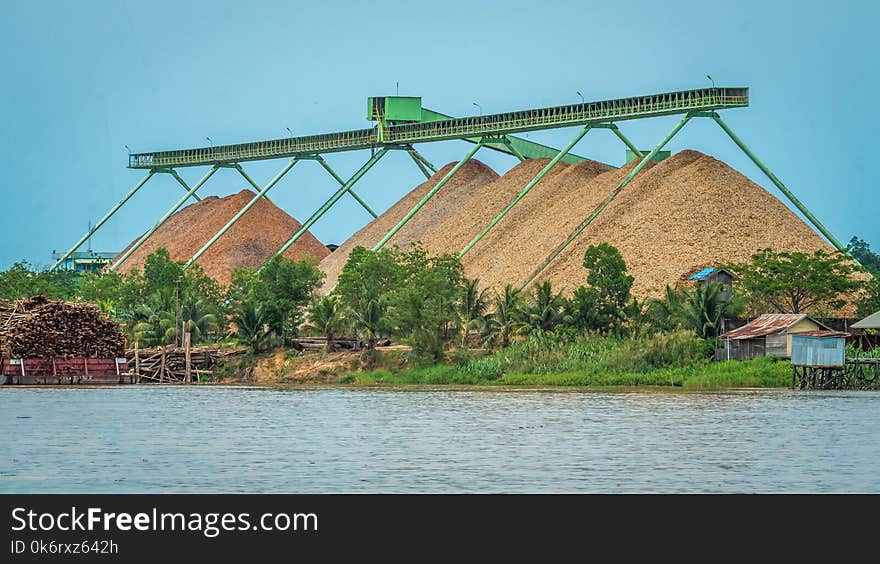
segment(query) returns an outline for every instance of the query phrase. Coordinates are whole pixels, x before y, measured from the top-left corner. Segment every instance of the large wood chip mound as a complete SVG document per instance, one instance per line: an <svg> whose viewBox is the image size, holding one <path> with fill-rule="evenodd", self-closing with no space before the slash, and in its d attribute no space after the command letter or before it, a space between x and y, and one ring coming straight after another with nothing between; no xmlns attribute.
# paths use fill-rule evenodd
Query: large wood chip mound
<svg viewBox="0 0 880 564"><path fill-rule="evenodd" d="M125 351L125 339L117 323L103 314L93 305L50 300L42 295L14 302L0 301L0 356L7 358L111 358L123 356Z"/></svg>
<svg viewBox="0 0 880 564"><path fill-rule="evenodd" d="M246 267L257 268L272 256L303 225L267 199L261 199L208 250L197 262L207 274L223 284L228 284L235 269ZM172 216L138 249L119 266L118 271L123 273L142 268L147 257L161 247L167 249L173 261L188 260L255 196L254 192L247 189L223 198L212 196L183 208ZM312 257L319 260L328 255L330 251L308 231L284 253L285 257L296 260Z"/></svg>
<svg viewBox="0 0 880 564"><path fill-rule="evenodd" d="M484 198L481 189L500 177L490 167L477 160L471 160L460 168L455 174L388 243L389 246L397 245L407 249L412 243L421 241L432 254L439 254L451 250L439 232L446 224L455 224L472 201ZM328 290L334 286L352 249L358 246L372 248L454 167L456 163L450 163L443 167L427 181L417 186L385 212L353 235L331 254L322 260L319 266L327 275L324 287Z"/></svg>
<svg viewBox="0 0 880 564"><path fill-rule="evenodd" d="M722 162L697 151L685 150L659 163L646 167L617 197L536 279L536 283L549 278L556 288L569 292L586 281L582 256L590 244L607 242L619 248L635 280L633 292L638 298L662 296L666 285L675 285L683 275L698 268L733 262L746 262L759 249L769 247L777 251L833 251L832 247L783 203L752 181ZM558 164L462 259L467 277L480 278L482 286L498 290L508 283L518 284L602 202L634 166L634 162L617 170L591 160L572 165ZM459 251L499 213L547 163L548 159L525 160L500 178L483 163L469 162L390 242L404 248L419 240L431 254ZM351 249L358 245L370 248L452 167L452 162L356 234L318 265L328 274L324 290L332 289Z"/></svg>

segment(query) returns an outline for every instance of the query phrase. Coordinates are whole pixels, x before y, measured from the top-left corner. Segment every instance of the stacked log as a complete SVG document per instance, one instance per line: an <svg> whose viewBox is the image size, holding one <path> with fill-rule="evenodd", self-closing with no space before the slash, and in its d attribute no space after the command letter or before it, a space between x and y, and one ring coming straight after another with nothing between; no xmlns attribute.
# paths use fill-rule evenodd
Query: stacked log
<svg viewBox="0 0 880 564"><path fill-rule="evenodd" d="M322 351L326 349L328 340L324 337L297 337L289 340L289 345L297 350ZM358 350L364 347L365 343L361 340L351 337L333 338L334 350ZM391 342L388 338L381 338L376 340L376 347L390 346Z"/></svg>
<svg viewBox="0 0 880 564"><path fill-rule="evenodd" d="M190 349L170 346L157 348L130 350L125 353L128 361L129 372L136 374L137 382L178 383L199 380L201 375L213 376L215 369L225 360L244 354L248 350L244 348L234 348L220 349L209 347L194 347ZM190 361L189 367L190 379L187 378L187 353Z"/></svg>
<svg viewBox="0 0 880 564"><path fill-rule="evenodd" d="M7 358L111 358L123 356L125 348L125 338L117 323L103 314L95 305L50 300L44 296L36 296L13 302L0 301L0 356Z"/></svg>

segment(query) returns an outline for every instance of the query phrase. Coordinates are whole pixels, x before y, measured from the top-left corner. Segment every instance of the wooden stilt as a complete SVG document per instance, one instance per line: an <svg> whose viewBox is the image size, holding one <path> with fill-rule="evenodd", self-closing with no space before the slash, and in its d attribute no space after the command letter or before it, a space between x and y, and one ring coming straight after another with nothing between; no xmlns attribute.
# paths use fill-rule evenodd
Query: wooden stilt
<svg viewBox="0 0 880 564"><path fill-rule="evenodd" d="M140 383L141 381L140 365L139 346L139 342L135 340L134 345L134 358L136 379L136 383Z"/></svg>
<svg viewBox="0 0 880 564"><path fill-rule="evenodd" d="M166 354L164 346L161 353L161 360L159 376L159 382L162 383L164 378L165 373L166 359Z"/></svg>
<svg viewBox="0 0 880 564"><path fill-rule="evenodd" d="M191 332L185 332L183 340L184 344L185 358L185 368L184 383L190 383L192 380L191 351Z"/></svg>

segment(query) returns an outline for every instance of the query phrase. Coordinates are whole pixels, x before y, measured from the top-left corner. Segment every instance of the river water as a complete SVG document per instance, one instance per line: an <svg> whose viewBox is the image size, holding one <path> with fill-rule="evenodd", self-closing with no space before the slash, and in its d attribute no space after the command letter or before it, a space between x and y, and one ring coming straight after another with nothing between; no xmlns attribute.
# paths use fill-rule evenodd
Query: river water
<svg viewBox="0 0 880 564"><path fill-rule="evenodd" d="M282 390L261 388L128 386L96 389L0 388L0 493L195 492L385 493L414 492L880 492L880 394L859 392L728 391L702 392L661 391L503 390L326 388Z"/></svg>

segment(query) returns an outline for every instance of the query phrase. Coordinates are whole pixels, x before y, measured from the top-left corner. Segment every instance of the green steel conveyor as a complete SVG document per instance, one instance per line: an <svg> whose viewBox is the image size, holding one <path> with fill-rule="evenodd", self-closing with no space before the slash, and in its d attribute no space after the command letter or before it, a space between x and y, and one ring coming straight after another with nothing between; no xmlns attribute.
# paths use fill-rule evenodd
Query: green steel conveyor
<svg viewBox="0 0 880 564"><path fill-rule="evenodd" d="M222 146L132 154L129 160L129 168L148 169L159 167L176 167L203 166L367 149L389 145L402 145L456 139L478 138L486 135L497 136L540 130L654 117L698 111L709 111L748 106L748 88L723 88L719 87L660 94L462 118L452 118L424 109L420 122L395 125L383 125L382 115L373 113L379 124L374 128Z"/></svg>
<svg viewBox="0 0 880 564"><path fill-rule="evenodd" d="M475 144L373 248L379 250L426 204L479 149L485 148L510 154L522 160L540 158L551 159L543 168L517 195L458 255L464 257L559 161L574 163L586 160L570 152L590 129L610 129L640 161L598 207L564 240L549 252L548 256L519 286L527 285L572 242L689 120L695 117L711 117L835 247L845 252L845 248L833 236L730 129L717 111L749 106L749 89L744 87L712 87L640 96L460 118L451 117L422 107L421 98L393 96L368 98L367 118L376 124L369 128L238 144L129 154L129 168L147 170L147 175L54 265L54 269L74 252L156 173L169 173L187 191L144 235L109 267L114 270L191 197L197 199L196 191L220 168L234 169L257 191L256 195L185 264L192 265L300 160L315 160L341 185L321 207L310 216L276 253L281 254L301 237L340 199L347 194L355 198L373 217L378 216L352 188L384 155L393 150L405 150L427 178L438 171L413 145L449 140L462 140ZM656 147L645 156L620 130L616 122L679 114L683 118ZM369 149L371 157L346 181L322 158L324 154ZM566 127L580 127L576 136L561 150L514 136L518 133ZM281 158L291 159L272 180L262 187L246 174L240 163ZM207 173L191 188L177 173L176 168L210 166Z"/></svg>

